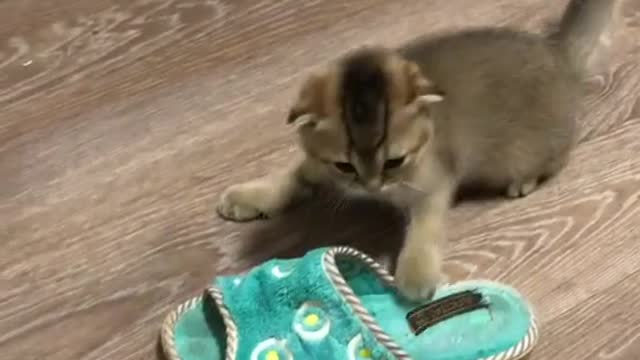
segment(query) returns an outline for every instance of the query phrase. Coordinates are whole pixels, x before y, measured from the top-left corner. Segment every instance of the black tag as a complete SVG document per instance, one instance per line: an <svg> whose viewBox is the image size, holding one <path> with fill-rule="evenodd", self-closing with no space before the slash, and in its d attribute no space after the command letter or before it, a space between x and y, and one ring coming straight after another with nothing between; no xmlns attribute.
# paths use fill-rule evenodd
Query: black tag
<svg viewBox="0 0 640 360"><path fill-rule="evenodd" d="M414 334L418 335L435 324L461 314L488 307L480 293L471 290L453 294L448 296L434 301L417 308L408 313L406 318Z"/></svg>

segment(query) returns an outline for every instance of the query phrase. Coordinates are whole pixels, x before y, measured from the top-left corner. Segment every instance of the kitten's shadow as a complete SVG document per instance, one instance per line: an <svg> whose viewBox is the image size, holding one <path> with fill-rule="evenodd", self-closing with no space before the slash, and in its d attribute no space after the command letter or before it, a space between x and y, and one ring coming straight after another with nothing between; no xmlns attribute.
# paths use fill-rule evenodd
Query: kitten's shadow
<svg viewBox="0 0 640 360"><path fill-rule="evenodd" d="M476 202L485 203L493 200L500 199L504 198L504 189L494 188L488 188L484 186L477 184L468 184L458 190L454 199L452 207L456 206L463 202Z"/></svg>
<svg viewBox="0 0 640 360"><path fill-rule="evenodd" d="M293 208L276 218L256 223L250 231L241 255L251 263L257 264L274 257L283 258L299 257L313 248L335 245L347 245L355 247L373 257L388 256L395 258L401 246L405 227L405 217L399 209L385 203L371 199L345 199L343 195L331 189L316 188L312 199Z"/></svg>
<svg viewBox="0 0 640 360"><path fill-rule="evenodd" d="M255 222L249 231L240 255L251 264L256 265L273 257L284 258L300 257L310 250L321 246L348 245L356 248L375 258L386 256L393 262L396 258L402 245L406 224L406 217L401 210L381 201L365 198L347 199L340 193L329 188L316 188L312 199L289 210L277 218ZM465 187L456 197L456 204L461 201L485 201L496 197L496 193L481 188ZM390 263L392 268L396 264Z"/></svg>

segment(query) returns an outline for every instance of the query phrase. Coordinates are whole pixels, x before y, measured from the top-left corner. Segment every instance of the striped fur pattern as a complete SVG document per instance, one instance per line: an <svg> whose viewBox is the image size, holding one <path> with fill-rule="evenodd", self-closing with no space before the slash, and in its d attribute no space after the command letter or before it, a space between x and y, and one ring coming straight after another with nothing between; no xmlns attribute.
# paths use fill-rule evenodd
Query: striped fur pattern
<svg viewBox="0 0 640 360"><path fill-rule="evenodd" d="M388 287L394 287L394 278L386 271L384 267L365 254L349 247L333 247L324 255L323 264L325 270L339 292L347 302L361 322L371 331L378 342L384 346L399 360L411 360L412 358L385 332L362 304L360 300L349 286L340 272L336 263L337 258L345 257L354 258L368 266ZM207 294L189 300L179 306L166 317L161 329L161 340L164 352L168 360L182 360L177 351L175 343L175 328L182 315L192 310L202 302ZM238 331L231 315L225 305L222 292L214 286L207 288L208 296L214 299L226 327L227 345L225 360L236 360L238 341ZM498 354L477 360L519 360L528 354L537 342L538 338L538 327L534 318L527 334L518 344Z"/></svg>

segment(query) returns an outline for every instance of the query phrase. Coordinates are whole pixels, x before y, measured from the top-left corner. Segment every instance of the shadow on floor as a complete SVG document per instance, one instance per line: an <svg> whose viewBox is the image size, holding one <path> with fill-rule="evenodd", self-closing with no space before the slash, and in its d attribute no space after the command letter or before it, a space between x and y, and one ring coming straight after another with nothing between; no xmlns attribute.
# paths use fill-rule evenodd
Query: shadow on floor
<svg viewBox="0 0 640 360"><path fill-rule="evenodd" d="M240 256L255 266L273 257L282 258L300 257L310 250L321 246L344 245L353 246L375 258L386 257L393 262L396 258L402 245L406 224L406 217L401 210L387 203L375 199L361 198L347 200L340 192L327 188L315 189L313 200L294 207L278 218L263 221L253 222L244 243L246 243ZM485 202L502 196L499 191L475 186L462 188L454 203L473 201ZM392 270L396 264L389 263Z"/></svg>
<svg viewBox="0 0 640 360"><path fill-rule="evenodd" d="M400 210L388 204L372 199L353 199L347 200L339 192L324 188L315 190L312 200L291 209L281 217L256 223L248 233L242 255L255 265L274 257L285 258L298 257L314 248L335 245L347 245L355 247L375 258L382 256L390 256L393 260L401 247L405 224L405 217Z"/></svg>

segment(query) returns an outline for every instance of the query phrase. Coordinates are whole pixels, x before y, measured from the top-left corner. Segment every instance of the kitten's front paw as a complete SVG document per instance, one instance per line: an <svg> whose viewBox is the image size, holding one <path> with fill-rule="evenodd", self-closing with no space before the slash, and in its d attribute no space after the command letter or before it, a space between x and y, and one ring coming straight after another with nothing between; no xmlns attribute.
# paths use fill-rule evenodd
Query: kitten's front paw
<svg viewBox="0 0 640 360"><path fill-rule="evenodd" d="M397 269L395 275L395 280L399 290L404 296L411 300L427 300L432 298L438 285L440 284L442 279L440 259L435 249L421 248L404 248L400 254L398 260Z"/></svg>
<svg viewBox="0 0 640 360"><path fill-rule="evenodd" d="M248 183L231 186L225 190L219 200L217 207L217 212L223 219L241 222L267 217L266 211L259 206L260 199L257 199L260 195L256 193L254 186Z"/></svg>
<svg viewBox="0 0 640 360"><path fill-rule="evenodd" d="M507 196L511 198L518 198L527 196L531 193L538 187L538 182L537 178L532 180L524 181L516 181L510 184L507 190Z"/></svg>

